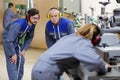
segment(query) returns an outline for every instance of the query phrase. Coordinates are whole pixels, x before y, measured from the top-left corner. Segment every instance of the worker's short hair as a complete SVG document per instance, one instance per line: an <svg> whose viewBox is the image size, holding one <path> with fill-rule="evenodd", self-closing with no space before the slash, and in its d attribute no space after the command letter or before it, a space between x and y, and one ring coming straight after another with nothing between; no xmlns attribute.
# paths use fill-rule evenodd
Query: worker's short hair
<svg viewBox="0 0 120 80"><path fill-rule="evenodd" d="M10 2L8 5L9 8L13 7L14 4Z"/></svg>
<svg viewBox="0 0 120 80"><path fill-rule="evenodd" d="M39 14L39 10L36 9L36 8L32 8L28 10L27 13L29 16L33 16L37 14Z"/></svg>

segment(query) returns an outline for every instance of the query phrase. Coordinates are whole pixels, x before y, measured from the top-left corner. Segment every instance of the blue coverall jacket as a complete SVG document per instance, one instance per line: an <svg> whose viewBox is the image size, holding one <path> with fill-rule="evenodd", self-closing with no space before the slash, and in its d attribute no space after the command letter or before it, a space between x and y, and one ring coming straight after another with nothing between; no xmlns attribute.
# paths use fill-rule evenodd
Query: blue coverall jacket
<svg viewBox="0 0 120 80"><path fill-rule="evenodd" d="M48 21L46 25L45 33L46 43L48 48L49 48L58 40L62 37L70 34L75 32L73 24L73 22L65 18L60 18L58 25L54 26L52 22L51 21L51 20Z"/></svg>
<svg viewBox="0 0 120 80"><path fill-rule="evenodd" d="M9 25L5 28L2 34L2 38L3 46L6 58L7 68L9 79L10 80L21 80L23 75L24 70L23 72L23 70L24 66L23 68L24 62L24 58L21 54L22 57L21 61L17 60L17 64L11 64L10 61L11 56L15 54L19 55L19 51L20 53L23 49L26 50L28 49L33 38L34 34L35 25L31 25L29 26L27 21L26 18L21 18L23 19L19 19L15 21ZM19 72L18 69L19 62L21 62L20 65L21 66ZM24 36L24 40L25 41L21 42L21 38L22 40ZM19 75L18 77L16 76ZM19 57L18 58L19 60Z"/></svg>
<svg viewBox="0 0 120 80"><path fill-rule="evenodd" d="M13 22L15 18L19 18L19 14L15 14L9 7L7 10L5 10L3 18L3 27L6 28L9 24Z"/></svg>
<svg viewBox="0 0 120 80"><path fill-rule="evenodd" d="M32 80L59 80L59 78L63 72L67 70L68 69L77 68L81 62L82 63L83 63L85 67L86 68L90 71L95 71L99 73L105 74L107 71L105 67L105 65L103 59L97 54L95 49L94 48L94 47L91 42L91 41L81 36L77 36L77 35L73 33L74 34L72 34L65 36L59 40L51 47L41 55L35 64L32 71Z"/></svg>

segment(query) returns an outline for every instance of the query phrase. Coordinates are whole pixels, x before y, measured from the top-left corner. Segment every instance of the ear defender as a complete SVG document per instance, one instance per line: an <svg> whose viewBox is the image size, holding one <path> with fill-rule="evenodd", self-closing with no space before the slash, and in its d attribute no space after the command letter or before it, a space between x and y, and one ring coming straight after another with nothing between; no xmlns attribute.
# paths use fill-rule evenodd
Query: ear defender
<svg viewBox="0 0 120 80"><path fill-rule="evenodd" d="M29 22L30 20L30 15L28 14L26 14L26 17Z"/></svg>
<svg viewBox="0 0 120 80"><path fill-rule="evenodd" d="M62 13L59 13L59 18L62 18L63 14L62 16ZM49 15L48 13L47 18L50 19L50 14Z"/></svg>
<svg viewBox="0 0 120 80"><path fill-rule="evenodd" d="M50 19L50 14L49 15L48 13L47 18Z"/></svg>
<svg viewBox="0 0 120 80"><path fill-rule="evenodd" d="M61 14L63 13L59 13L59 16L61 19L63 15Z"/></svg>
<svg viewBox="0 0 120 80"><path fill-rule="evenodd" d="M40 21L40 14L38 18L39 18Z"/></svg>
<svg viewBox="0 0 120 80"><path fill-rule="evenodd" d="M92 31L93 32L92 36L92 40L91 41L94 46L99 46L99 44L101 40L101 36L102 34L100 28L95 24L91 24L95 27L96 27L96 29L94 28Z"/></svg>
<svg viewBox="0 0 120 80"><path fill-rule="evenodd" d="M100 36L98 34L92 41L92 43L94 46L99 45L99 44L101 40Z"/></svg>

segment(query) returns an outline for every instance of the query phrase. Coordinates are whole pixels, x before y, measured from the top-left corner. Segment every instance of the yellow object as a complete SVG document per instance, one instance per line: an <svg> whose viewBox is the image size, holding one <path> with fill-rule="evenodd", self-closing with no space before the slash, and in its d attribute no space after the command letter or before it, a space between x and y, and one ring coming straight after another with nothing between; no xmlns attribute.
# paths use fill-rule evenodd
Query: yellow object
<svg viewBox="0 0 120 80"><path fill-rule="evenodd" d="M63 16L62 13L59 13L59 18L61 18ZM49 15L48 13L47 18L50 19L50 14Z"/></svg>

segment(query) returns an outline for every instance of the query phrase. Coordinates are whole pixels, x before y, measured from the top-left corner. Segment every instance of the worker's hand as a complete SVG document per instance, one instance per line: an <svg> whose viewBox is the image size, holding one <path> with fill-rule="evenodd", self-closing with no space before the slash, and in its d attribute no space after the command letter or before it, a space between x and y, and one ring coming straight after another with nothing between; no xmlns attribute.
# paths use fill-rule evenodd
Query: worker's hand
<svg viewBox="0 0 120 80"><path fill-rule="evenodd" d="M25 52L27 51L23 50L20 54L21 55L25 58Z"/></svg>
<svg viewBox="0 0 120 80"><path fill-rule="evenodd" d="M15 54L11 56L10 61L11 64L16 64L17 62L17 55Z"/></svg>
<svg viewBox="0 0 120 80"><path fill-rule="evenodd" d="M111 70L111 65L106 62L104 62L105 64L105 66L109 73Z"/></svg>
<svg viewBox="0 0 120 80"><path fill-rule="evenodd" d="M22 13L22 9L17 9L17 13L20 14Z"/></svg>

